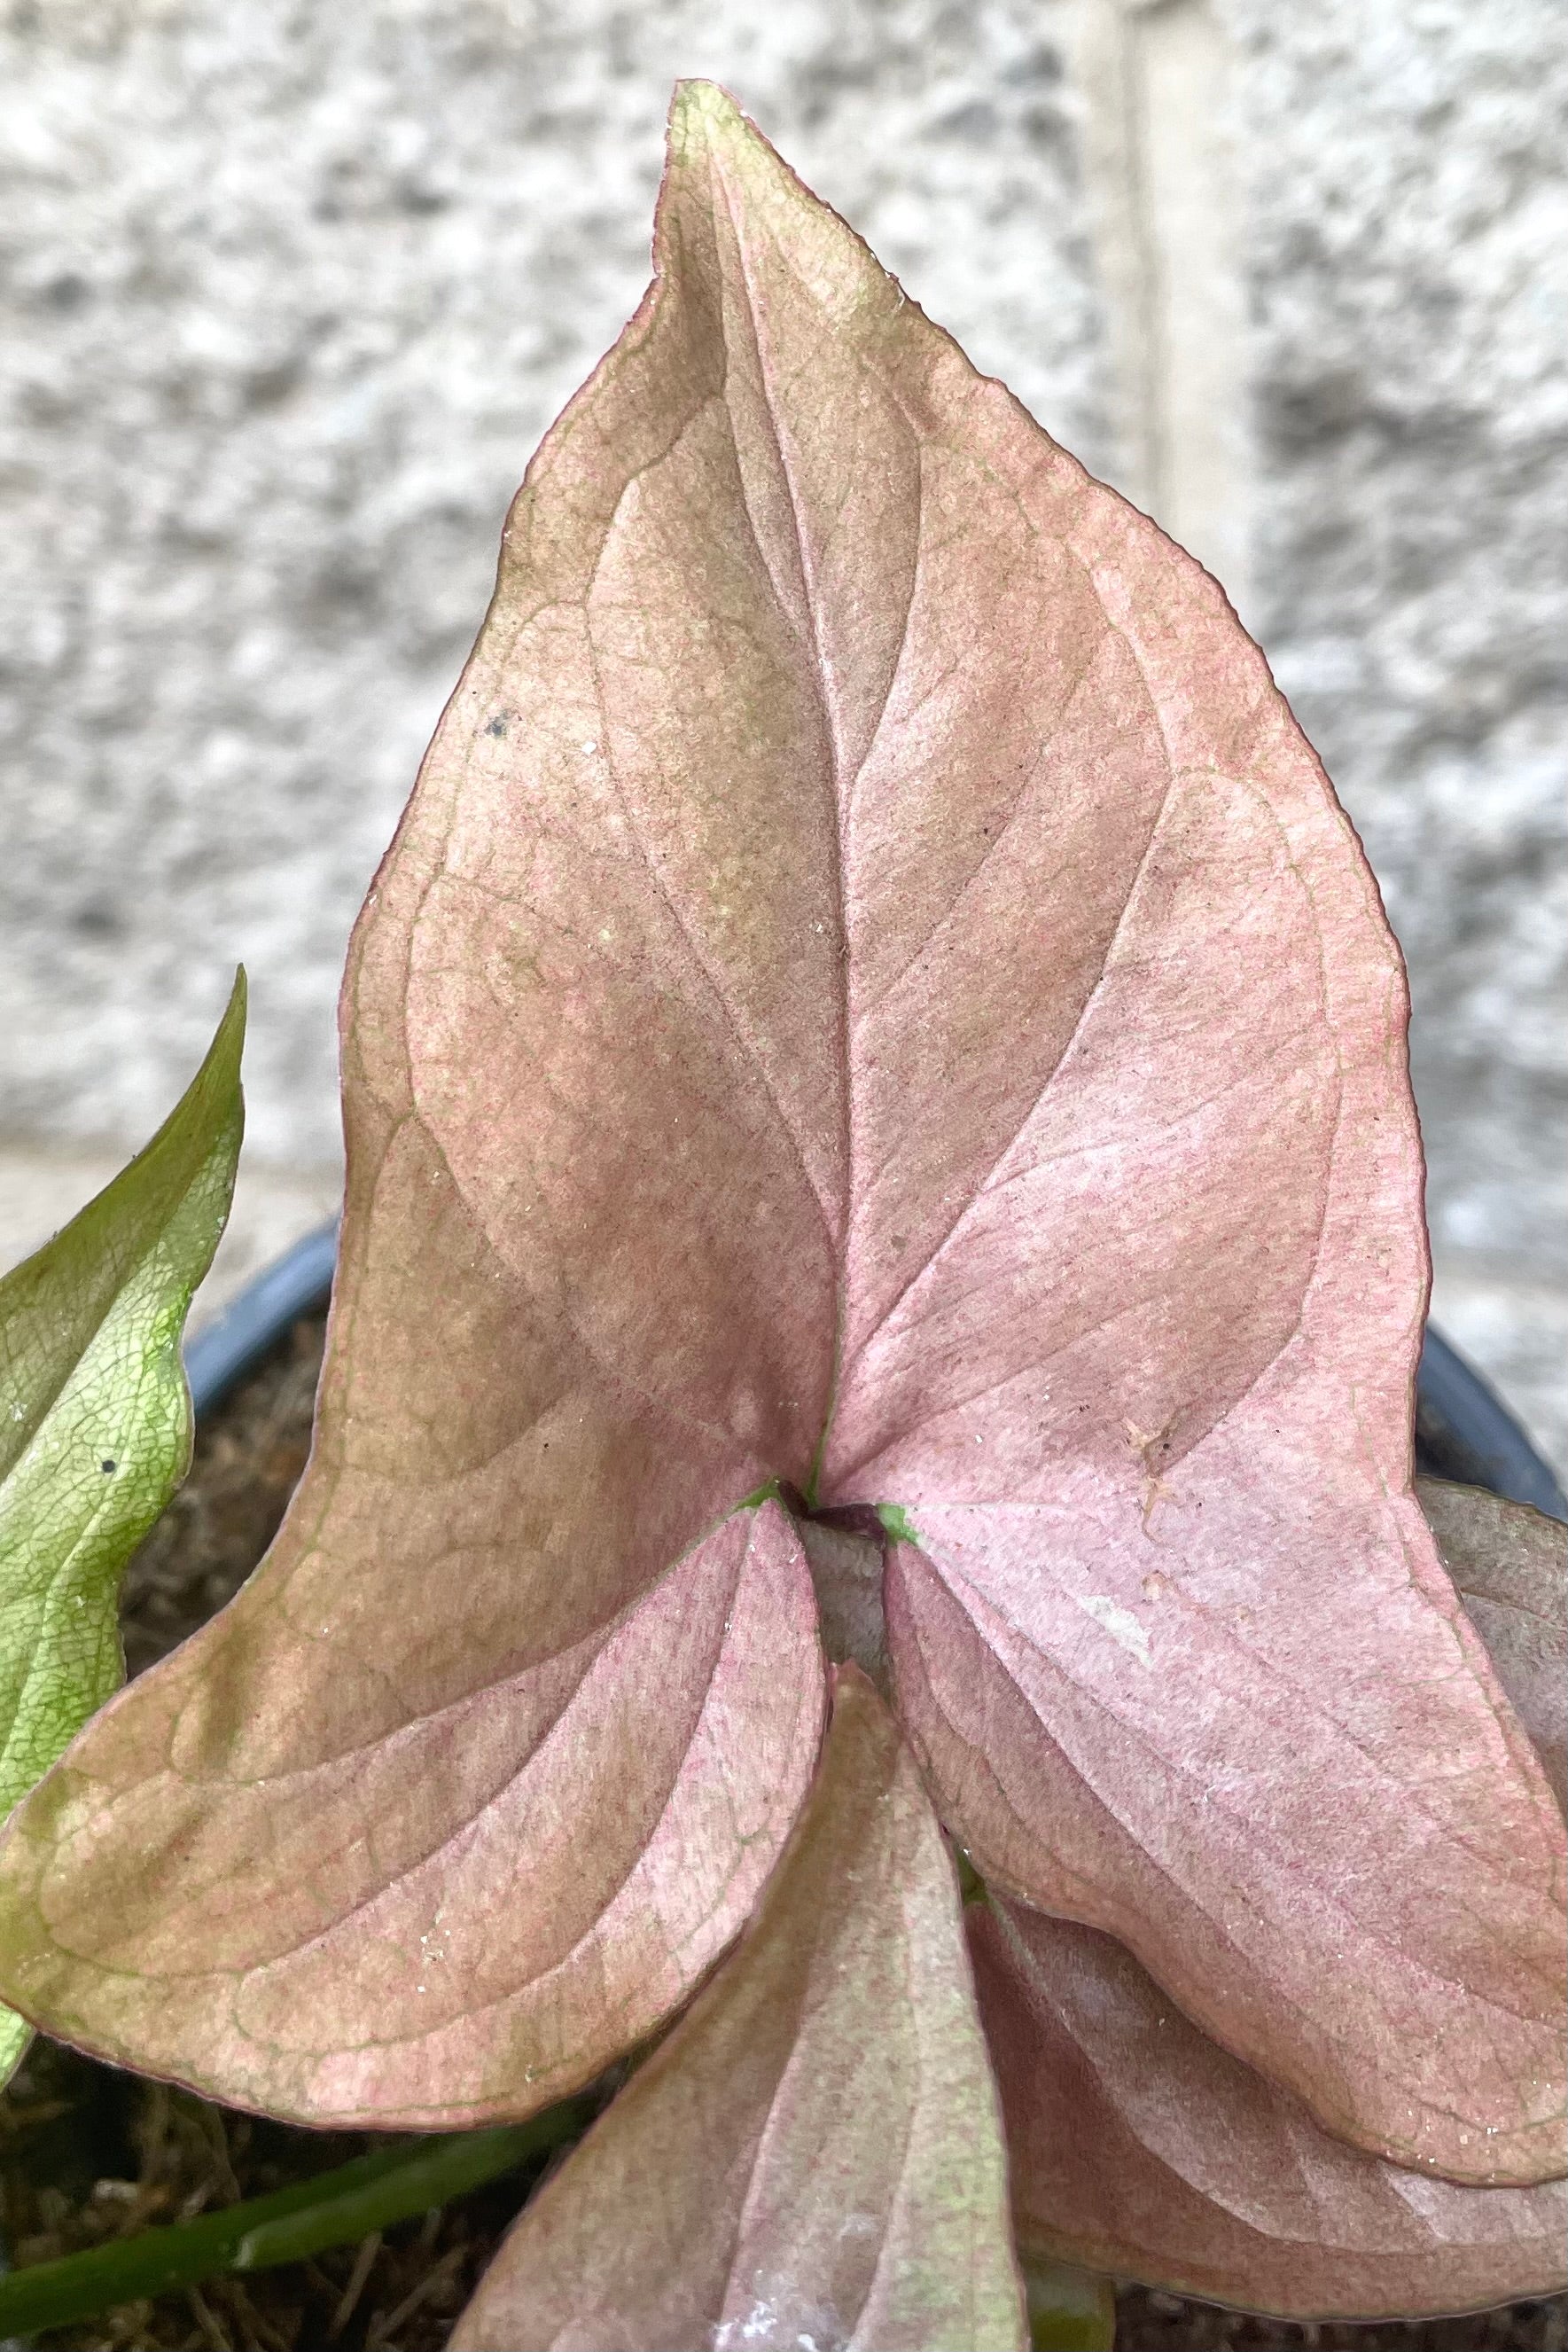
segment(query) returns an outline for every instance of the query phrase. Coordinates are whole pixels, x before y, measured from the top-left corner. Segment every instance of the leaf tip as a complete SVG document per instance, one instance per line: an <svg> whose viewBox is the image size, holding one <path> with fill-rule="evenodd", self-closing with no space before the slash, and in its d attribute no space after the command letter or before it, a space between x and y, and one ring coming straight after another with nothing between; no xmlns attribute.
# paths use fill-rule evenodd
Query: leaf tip
<svg viewBox="0 0 1568 2352"><path fill-rule="evenodd" d="M209 1066L226 1066L232 1061L236 1077L246 1029L248 1011L248 980L244 963L237 965L230 993L207 1057Z"/></svg>
<svg viewBox="0 0 1568 2352"><path fill-rule="evenodd" d="M678 163L708 147L748 142L761 136L733 96L718 83L703 78L682 78L674 85L669 114L668 142L671 163Z"/></svg>

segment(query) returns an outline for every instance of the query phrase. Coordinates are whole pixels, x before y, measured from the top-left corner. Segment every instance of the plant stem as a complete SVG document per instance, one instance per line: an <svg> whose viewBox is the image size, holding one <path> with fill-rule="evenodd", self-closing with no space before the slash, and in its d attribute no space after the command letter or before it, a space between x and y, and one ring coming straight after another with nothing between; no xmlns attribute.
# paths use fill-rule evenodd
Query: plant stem
<svg viewBox="0 0 1568 2352"><path fill-rule="evenodd" d="M119 2242L23 2269L0 2279L0 2336L57 2326L225 2271L257 2270L299 2260L430 2210L580 2136L597 2112L594 2099L580 2097L559 2104L519 2126L424 2137L371 2154L299 2184L178 2225L152 2230Z"/></svg>

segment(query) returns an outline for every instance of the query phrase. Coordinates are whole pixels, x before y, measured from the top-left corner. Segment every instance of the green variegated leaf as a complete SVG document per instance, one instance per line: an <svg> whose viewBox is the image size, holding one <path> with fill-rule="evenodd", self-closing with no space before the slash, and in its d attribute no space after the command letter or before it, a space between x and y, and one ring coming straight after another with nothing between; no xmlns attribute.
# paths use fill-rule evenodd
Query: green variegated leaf
<svg viewBox="0 0 1568 2352"><path fill-rule="evenodd" d="M209 1265L228 1213L243 1121L239 1076L246 992L241 974L207 1058L183 1098L145 1150L48 1244L0 1281L0 1816L9 1812L123 1677L116 1605L120 1573L189 1466L193 1416L179 1349L189 1300ZM9 2076L29 2037L25 2020L0 2010L0 2082Z"/></svg>

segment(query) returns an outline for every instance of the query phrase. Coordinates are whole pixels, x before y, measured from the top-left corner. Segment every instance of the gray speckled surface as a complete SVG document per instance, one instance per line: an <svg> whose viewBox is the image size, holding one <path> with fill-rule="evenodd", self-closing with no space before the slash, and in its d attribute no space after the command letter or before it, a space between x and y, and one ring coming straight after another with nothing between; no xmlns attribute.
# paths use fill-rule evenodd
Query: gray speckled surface
<svg viewBox="0 0 1568 2352"><path fill-rule="evenodd" d="M1069 0L730 0L638 9L598 0L369 0L351 11L249 0L14 0L0 11L0 472L7 526L0 541L0 1157L136 1143L189 1075L242 955L256 1008L248 1066L254 1158L311 1182L336 1151L331 1006L348 925L486 603L501 515L540 430L615 333L642 290L666 89L675 71L716 71L933 311L1093 467L1113 461L1102 281L1082 194ZM1561 183L1568 58L1555 0L1215 1L1233 39L1256 439L1251 611L1365 838L1411 958L1444 1314L1560 1453L1568 1449L1558 1356L1565 1327L1562 849L1568 547L1568 229Z"/></svg>
<svg viewBox="0 0 1568 2352"><path fill-rule="evenodd" d="M1242 50L1249 139L1260 499L1260 625L1277 672L1361 830L1412 970L1413 1062L1428 1152L1438 1307L1454 1336L1500 1377L1562 1463L1568 1458L1568 43L1561 13L1539 0L1325 0L1288 15L1270 0L1225 0Z"/></svg>
<svg viewBox="0 0 1568 2352"><path fill-rule="evenodd" d="M1561 174L1568 118L1568 38L1536 5L1364 6L1337 0L1301 13L1284 39L1271 0L1239 0L1232 14L1247 34L1258 147L1254 247L1267 602L1261 622L1277 671L1358 820L1413 967L1419 1015L1416 1050L1433 1147L1438 1244L1465 1248L1523 1244L1563 1261L1568 1131L1561 1123L1568 1050L1558 996L1568 944L1561 859L1568 821L1568 207ZM1325 89L1355 136L1325 138Z"/></svg>
<svg viewBox="0 0 1568 2352"><path fill-rule="evenodd" d="M327 11L270 0L94 9L53 4L10 37L4 127L13 185L0 211L7 257L5 595L8 753L27 785L9 797L0 884L0 1122L13 1133L134 1136L183 1080L237 956L250 965L254 1021L247 1066L253 1149L275 1160L319 1160L336 1149L330 1010L348 927L485 608L504 510L543 427L618 331L643 291L668 88L677 65L721 66L764 121L929 303L1072 442L1092 441L1093 316L1061 107L1060 62L1026 5L984 10L978 29L942 5L784 5L716 40L702 26L751 11L639 11L572 0L509 12L487 0Z"/></svg>

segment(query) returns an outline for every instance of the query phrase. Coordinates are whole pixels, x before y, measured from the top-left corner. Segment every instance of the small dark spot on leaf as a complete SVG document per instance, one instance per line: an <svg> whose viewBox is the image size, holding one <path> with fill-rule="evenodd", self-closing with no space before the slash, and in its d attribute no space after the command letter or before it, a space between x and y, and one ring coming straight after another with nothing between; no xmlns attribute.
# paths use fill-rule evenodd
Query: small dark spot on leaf
<svg viewBox="0 0 1568 2352"><path fill-rule="evenodd" d="M486 734L492 737L504 737L508 730L506 714L497 714L487 724L485 730Z"/></svg>
<svg viewBox="0 0 1568 2352"><path fill-rule="evenodd" d="M100 1464L100 1469L106 1475L112 1474L118 1465L113 1458L103 1458Z"/></svg>

